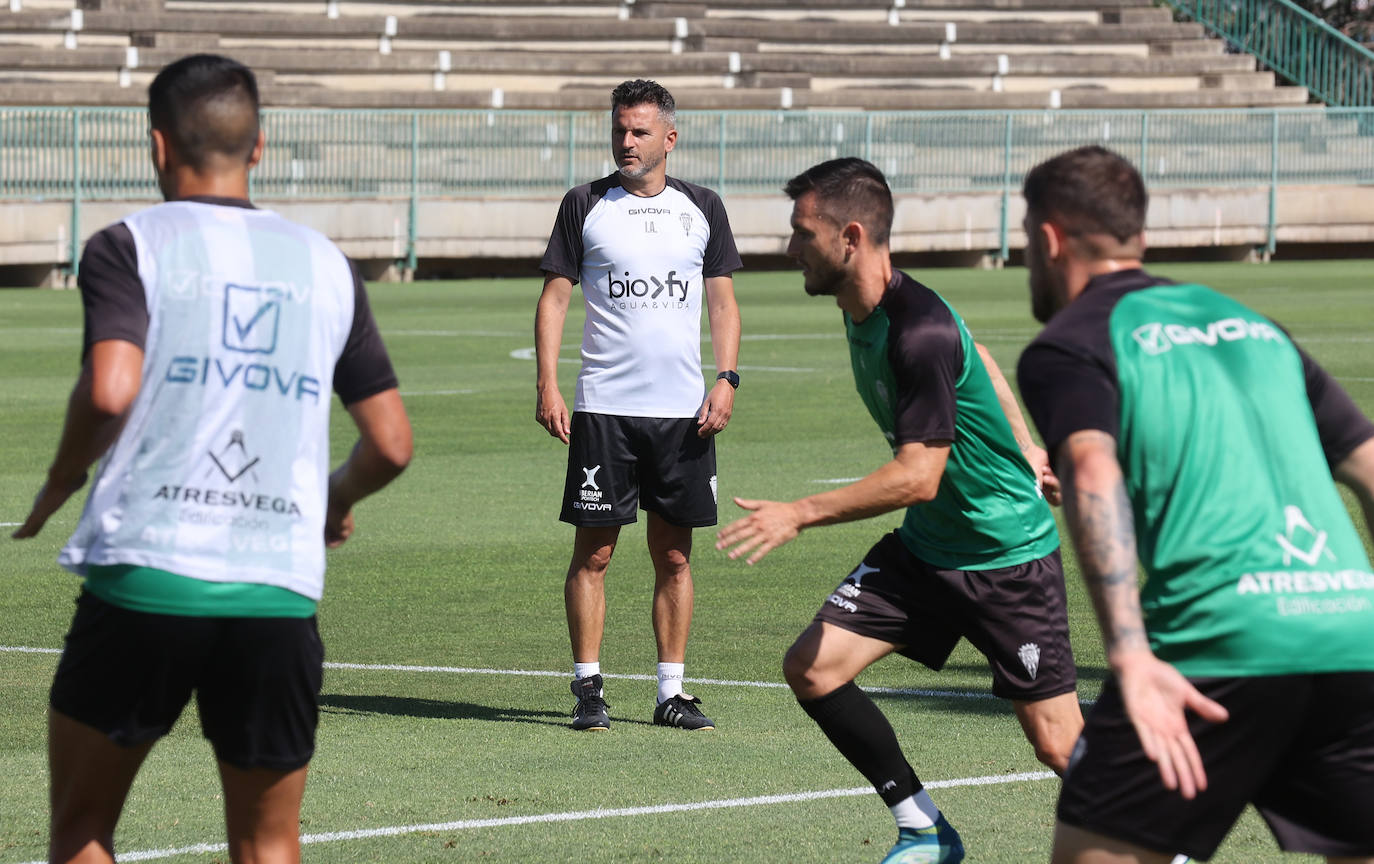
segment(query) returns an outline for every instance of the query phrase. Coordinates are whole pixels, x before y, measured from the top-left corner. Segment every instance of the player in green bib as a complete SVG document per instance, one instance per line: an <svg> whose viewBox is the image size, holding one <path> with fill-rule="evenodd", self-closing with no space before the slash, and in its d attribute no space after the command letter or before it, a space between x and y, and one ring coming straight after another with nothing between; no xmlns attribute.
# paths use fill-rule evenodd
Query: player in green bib
<svg viewBox="0 0 1374 864"><path fill-rule="evenodd" d="M807 527L861 519L905 508L903 525L877 543L842 581L786 655L784 673L800 704L844 756L869 780L895 817L899 836L883 864L954 864L964 859L963 842L918 780L884 715L853 680L864 668L895 651L938 671L961 638L967 638L989 659L994 694L1010 700L1039 760L1061 772L1082 724L1068 630L1058 536L1045 494L1058 495L1045 452L1033 444L1012 393L988 354L973 339L959 316L939 295L891 266L888 243L893 213L892 196L880 170L860 159L841 159L820 164L790 181L785 189L794 202L789 254L803 266L807 294L833 296L843 313L857 391L892 448L893 460L849 486L790 502L734 499L752 514L721 529L717 546L753 564Z"/></svg>
<svg viewBox="0 0 1374 864"><path fill-rule="evenodd" d="M1126 160L1100 147L1084 147L1038 165L1025 179L1027 251L1034 314L1048 324L1021 357L1018 377L1025 400L1063 479L1066 514L1101 627L1111 673L1070 763L1059 804L1054 862L1166 862L1174 850L1208 860L1247 804L1256 805L1284 850L1323 855L1332 860L1374 862L1374 572L1331 477L1356 491L1374 528L1374 427L1333 379L1278 326L1241 303L1198 284L1174 284L1141 270L1147 197L1141 176ZM1137 556L1147 576L1143 589L1137 587Z"/></svg>

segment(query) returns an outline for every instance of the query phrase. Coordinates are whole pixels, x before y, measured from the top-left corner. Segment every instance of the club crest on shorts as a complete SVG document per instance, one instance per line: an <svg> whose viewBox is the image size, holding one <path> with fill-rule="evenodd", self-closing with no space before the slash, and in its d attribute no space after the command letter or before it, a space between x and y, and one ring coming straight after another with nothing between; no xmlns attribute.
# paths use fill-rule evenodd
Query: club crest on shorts
<svg viewBox="0 0 1374 864"><path fill-rule="evenodd" d="M1018 656L1032 680L1036 678L1040 657L1040 650L1038 645L1034 643L1027 643L1020 646L1018 650Z"/></svg>

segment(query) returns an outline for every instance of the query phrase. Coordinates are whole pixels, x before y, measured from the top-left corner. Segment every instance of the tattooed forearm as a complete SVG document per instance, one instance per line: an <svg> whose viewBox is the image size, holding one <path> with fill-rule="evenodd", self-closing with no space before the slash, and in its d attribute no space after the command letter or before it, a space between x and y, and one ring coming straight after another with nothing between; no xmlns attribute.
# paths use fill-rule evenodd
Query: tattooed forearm
<svg viewBox="0 0 1374 864"><path fill-rule="evenodd" d="M1085 431L1071 436L1061 447L1060 471L1064 492L1064 507L1085 583L1092 598L1108 654L1149 647L1139 603L1136 548L1133 515L1116 455L1114 438L1101 432Z"/></svg>

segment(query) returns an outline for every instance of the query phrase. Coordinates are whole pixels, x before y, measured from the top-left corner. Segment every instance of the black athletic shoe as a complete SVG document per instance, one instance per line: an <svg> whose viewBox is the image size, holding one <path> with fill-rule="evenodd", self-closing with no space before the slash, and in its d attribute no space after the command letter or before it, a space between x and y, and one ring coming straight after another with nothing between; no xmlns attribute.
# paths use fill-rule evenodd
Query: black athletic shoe
<svg viewBox="0 0 1374 864"><path fill-rule="evenodd" d="M608 706L601 694L604 679L598 674L586 678L574 680L571 684L571 690L577 700L572 713L572 729L577 730L588 730L605 731L609 729L609 720L607 712Z"/></svg>
<svg viewBox="0 0 1374 864"><path fill-rule="evenodd" d="M715 728L714 722L704 715L697 707L702 702L699 698L685 694L681 694L670 698L659 704L654 712L653 723L657 725L682 728L689 730L711 730Z"/></svg>

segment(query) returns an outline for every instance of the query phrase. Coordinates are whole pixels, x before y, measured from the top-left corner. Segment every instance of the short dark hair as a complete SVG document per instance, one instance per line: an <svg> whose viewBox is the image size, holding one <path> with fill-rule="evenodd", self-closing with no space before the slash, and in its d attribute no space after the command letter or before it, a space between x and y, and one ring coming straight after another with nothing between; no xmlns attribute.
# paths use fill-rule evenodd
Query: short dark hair
<svg viewBox="0 0 1374 864"><path fill-rule="evenodd" d="M611 92L611 111L624 107L632 107L644 104L654 104L665 122L669 127L675 126L675 100L669 91L655 81L642 79L624 81Z"/></svg>
<svg viewBox="0 0 1374 864"><path fill-rule="evenodd" d="M893 220L894 206L891 192L883 174L877 167L863 159L848 157L819 163L787 182L783 190L794 201L811 192L817 193L819 213L841 227L851 221L862 224L876 245L885 245L889 239Z"/></svg>
<svg viewBox="0 0 1374 864"><path fill-rule="evenodd" d="M1133 165L1119 154L1098 145L1089 145L1062 153L1034 167L1025 177L1023 191L1029 215L1042 220L1050 219L1059 224L1071 235L1107 234L1119 243L1126 244L1144 230L1148 196L1143 179Z"/></svg>
<svg viewBox="0 0 1374 864"><path fill-rule="evenodd" d="M247 160L257 142L259 131L259 94L254 74L243 64L222 56L198 53L178 60L162 69L148 88L150 124L168 139L178 156L196 170L203 170L212 154Z"/></svg>

